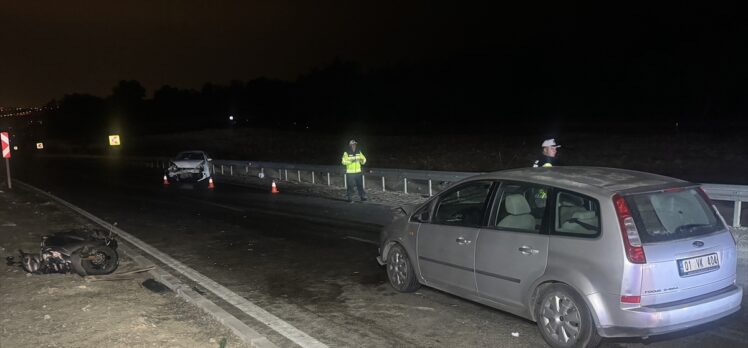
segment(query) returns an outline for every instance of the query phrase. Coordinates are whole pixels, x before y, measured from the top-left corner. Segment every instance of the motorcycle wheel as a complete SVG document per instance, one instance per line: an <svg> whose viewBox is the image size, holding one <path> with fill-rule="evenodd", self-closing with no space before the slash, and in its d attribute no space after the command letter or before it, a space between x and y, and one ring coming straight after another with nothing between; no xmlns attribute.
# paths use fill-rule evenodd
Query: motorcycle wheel
<svg viewBox="0 0 748 348"><path fill-rule="evenodd" d="M82 276L91 275L100 275L109 274L115 271L118 266L119 259L118 254L115 250L106 246L95 246L80 249L72 253L71 258L71 266L75 272Z"/></svg>
<svg viewBox="0 0 748 348"><path fill-rule="evenodd" d="M41 266L41 262L39 257L40 256L27 254L23 256L22 261L22 266L24 270L30 273L38 273Z"/></svg>

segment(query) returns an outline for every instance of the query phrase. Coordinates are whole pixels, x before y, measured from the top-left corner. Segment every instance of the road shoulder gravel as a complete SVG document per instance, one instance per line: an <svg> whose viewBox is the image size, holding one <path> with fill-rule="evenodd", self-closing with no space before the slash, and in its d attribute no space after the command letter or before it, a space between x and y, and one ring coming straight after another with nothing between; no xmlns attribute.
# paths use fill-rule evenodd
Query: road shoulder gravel
<svg viewBox="0 0 748 348"><path fill-rule="evenodd" d="M8 262L0 270L0 347L87 347L104 345L110 347L155 346L182 347L250 347L226 327L203 311L190 305L171 291L155 292L144 287L143 282L152 277L147 273L136 273L119 280L91 280L72 274L54 274L38 275L26 273L19 265ZM14 190L0 189L0 256L4 260L9 257L19 260L19 250L38 252L41 235L80 228L95 229L99 227L44 197L13 186ZM121 252L121 263L116 273L139 269L140 265Z"/></svg>

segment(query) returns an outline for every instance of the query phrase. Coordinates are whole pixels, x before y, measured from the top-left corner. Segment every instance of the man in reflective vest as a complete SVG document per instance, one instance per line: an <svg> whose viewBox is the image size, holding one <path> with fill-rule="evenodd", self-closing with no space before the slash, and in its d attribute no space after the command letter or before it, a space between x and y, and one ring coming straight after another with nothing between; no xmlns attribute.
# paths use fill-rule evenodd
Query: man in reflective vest
<svg viewBox="0 0 748 348"><path fill-rule="evenodd" d="M533 167L551 167L558 164L556 158L557 152L557 148L561 148L561 145L556 144L555 139L546 139L542 144L543 152L543 158L534 162Z"/></svg>
<svg viewBox="0 0 748 348"><path fill-rule="evenodd" d="M556 159L557 152L557 148L561 148L561 145L556 144L555 139L546 139L541 145L543 149L542 153L543 155L542 159L534 161L533 167L543 167L547 168L551 167L555 164L557 165L558 163ZM535 194L536 206L540 207L544 207L546 202L547 196L547 192L544 188L540 188Z"/></svg>
<svg viewBox="0 0 748 348"><path fill-rule="evenodd" d="M348 150L344 151L341 162L346 168L347 192L347 198L348 202L352 202L353 188L354 184L356 187L361 201L366 201L367 197L363 186L362 167L366 162L366 158L359 148L357 150L357 142L354 140L350 140Z"/></svg>

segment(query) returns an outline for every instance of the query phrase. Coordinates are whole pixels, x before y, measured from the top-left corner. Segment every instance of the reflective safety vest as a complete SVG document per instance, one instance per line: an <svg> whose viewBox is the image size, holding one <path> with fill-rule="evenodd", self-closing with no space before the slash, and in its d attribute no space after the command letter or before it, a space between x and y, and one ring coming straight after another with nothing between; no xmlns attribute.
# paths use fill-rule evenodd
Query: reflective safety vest
<svg viewBox="0 0 748 348"><path fill-rule="evenodd" d="M361 168L366 162L366 158L363 153L359 149L354 153L349 154L346 150L343 154L341 163L346 167L346 173L361 173Z"/></svg>
<svg viewBox="0 0 748 348"><path fill-rule="evenodd" d="M553 163L553 158L549 157L545 157L541 160L537 160L533 163L533 167L553 167L552 161Z"/></svg>

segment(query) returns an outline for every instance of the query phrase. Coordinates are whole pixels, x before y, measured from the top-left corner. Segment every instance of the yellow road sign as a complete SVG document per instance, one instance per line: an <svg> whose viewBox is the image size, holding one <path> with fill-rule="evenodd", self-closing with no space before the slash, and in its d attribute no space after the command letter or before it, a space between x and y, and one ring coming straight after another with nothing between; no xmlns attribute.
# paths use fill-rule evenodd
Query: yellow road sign
<svg viewBox="0 0 748 348"><path fill-rule="evenodd" d="M121 144L119 135L109 135L109 145L112 146L120 146Z"/></svg>

